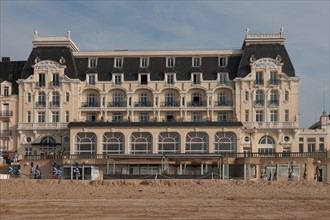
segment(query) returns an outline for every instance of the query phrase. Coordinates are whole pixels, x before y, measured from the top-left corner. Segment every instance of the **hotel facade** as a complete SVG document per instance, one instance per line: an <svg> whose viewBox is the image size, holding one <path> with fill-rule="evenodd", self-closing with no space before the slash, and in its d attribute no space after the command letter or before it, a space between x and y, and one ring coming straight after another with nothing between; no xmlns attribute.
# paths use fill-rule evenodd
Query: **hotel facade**
<svg viewBox="0 0 330 220"><path fill-rule="evenodd" d="M325 112L319 122L309 129L299 129L298 94L299 78L296 74L284 44L284 33L282 28L279 33L254 34L246 31L242 49L220 50L167 50L133 51L125 50L103 51L80 51L72 40L69 32L64 37L42 37L35 32L32 50L26 62L11 62L5 59L1 64L1 73L4 77L1 86L1 129L11 132L9 137L1 133L3 150L17 150L26 162L50 159L64 165L64 173L72 179L74 163L79 163L83 172L91 179L95 176L101 177L128 174L134 175L149 174L194 175L219 174L219 178L242 177L248 179L257 178L275 171L279 177L282 163L282 174L288 167L287 162L295 164L291 166L303 178L308 168L312 174L315 166L322 167L324 180L329 176L327 169L330 138L330 118Z"/></svg>

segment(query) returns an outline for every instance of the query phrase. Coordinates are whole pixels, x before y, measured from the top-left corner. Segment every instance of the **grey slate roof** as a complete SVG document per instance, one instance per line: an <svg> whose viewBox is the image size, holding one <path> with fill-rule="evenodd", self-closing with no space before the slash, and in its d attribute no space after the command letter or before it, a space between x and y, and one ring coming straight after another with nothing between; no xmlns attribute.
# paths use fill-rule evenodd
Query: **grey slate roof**
<svg viewBox="0 0 330 220"><path fill-rule="evenodd" d="M284 64L282 68L282 71L288 75L288 76L293 77L295 76L295 71L288 54L284 45L278 44L253 44L251 45L243 46L244 51L238 68L237 75L239 77L244 77L250 73L250 58L253 54L257 60L258 59L265 57L273 58L275 59L277 55L280 55Z"/></svg>
<svg viewBox="0 0 330 220"><path fill-rule="evenodd" d="M0 62L0 83L6 80L12 83L12 94L18 94L18 84L15 82L21 77L21 73L26 62L27 61L13 61L11 62ZM11 80L10 77L10 73L11 75Z"/></svg>

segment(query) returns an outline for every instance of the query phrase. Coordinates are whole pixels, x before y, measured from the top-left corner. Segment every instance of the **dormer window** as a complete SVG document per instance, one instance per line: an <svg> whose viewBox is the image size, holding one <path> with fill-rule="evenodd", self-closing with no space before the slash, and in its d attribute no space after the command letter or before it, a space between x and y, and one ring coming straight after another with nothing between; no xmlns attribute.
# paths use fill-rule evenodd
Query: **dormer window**
<svg viewBox="0 0 330 220"><path fill-rule="evenodd" d="M173 57L170 57L166 58L166 67L169 67L170 68L175 66L175 59Z"/></svg>
<svg viewBox="0 0 330 220"><path fill-rule="evenodd" d="M224 67L227 66L227 57L219 57L219 65L220 67Z"/></svg>
<svg viewBox="0 0 330 220"><path fill-rule="evenodd" d="M114 61L114 67L117 68L122 68L123 66L123 58L115 58Z"/></svg>
<svg viewBox="0 0 330 220"><path fill-rule="evenodd" d="M166 84L170 85L174 84L174 77L175 79L174 73L168 73L165 75L166 83Z"/></svg>
<svg viewBox="0 0 330 220"><path fill-rule="evenodd" d="M202 76L201 78L201 73L193 73L192 76L192 81L194 85L198 85L201 84L201 80Z"/></svg>
<svg viewBox="0 0 330 220"><path fill-rule="evenodd" d="M117 85L121 85L123 80L122 75L123 74L114 74L114 78L113 81L114 79L114 84Z"/></svg>
<svg viewBox="0 0 330 220"><path fill-rule="evenodd" d="M140 58L140 67L143 68L147 68L149 65L149 59L147 58Z"/></svg>
<svg viewBox="0 0 330 220"><path fill-rule="evenodd" d="M7 87L4 87L3 92L3 96L8 97L10 94L9 87L5 86Z"/></svg>
<svg viewBox="0 0 330 220"><path fill-rule="evenodd" d="M222 84L227 84L229 80L228 73L219 73L219 83Z"/></svg>
<svg viewBox="0 0 330 220"><path fill-rule="evenodd" d="M149 74L145 73L141 74L139 74L139 79L140 85L148 85L149 79Z"/></svg>
<svg viewBox="0 0 330 220"><path fill-rule="evenodd" d="M87 75L87 81L88 85L95 85L96 81L96 75L94 74L92 75Z"/></svg>
<svg viewBox="0 0 330 220"><path fill-rule="evenodd" d="M200 67L201 65L201 58L199 57L194 57L193 60L193 67Z"/></svg>
<svg viewBox="0 0 330 220"><path fill-rule="evenodd" d="M89 63L88 61L89 66L87 67L92 68L96 68L97 66L97 59L95 58L89 58Z"/></svg>

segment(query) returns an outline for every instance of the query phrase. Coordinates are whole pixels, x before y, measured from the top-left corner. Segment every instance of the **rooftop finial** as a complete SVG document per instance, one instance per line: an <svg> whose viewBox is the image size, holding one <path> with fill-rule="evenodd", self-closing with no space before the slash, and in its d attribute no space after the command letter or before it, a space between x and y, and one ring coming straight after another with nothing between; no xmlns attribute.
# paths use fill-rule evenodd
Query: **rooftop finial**
<svg viewBox="0 0 330 220"><path fill-rule="evenodd" d="M247 37L249 34L249 28L246 28L246 33L245 33Z"/></svg>
<svg viewBox="0 0 330 220"><path fill-rule="evenodd" d="M280 29L280 37L283 38L284 36L284 28L282 26Z"/></svg>
<svg viewBox="0 0 330 220"><path fill-rule="evenodd" d="M34 34L34 38L37 38L38 37L38 33L35 29Z"/></svg>
<svg viewBox="0 0 330 220"><path fill-rule="evenodd" d="M71 38L71 34L69 29L67 32L67 36L66 34L67 38L71 39L69 38Z"/></svg>

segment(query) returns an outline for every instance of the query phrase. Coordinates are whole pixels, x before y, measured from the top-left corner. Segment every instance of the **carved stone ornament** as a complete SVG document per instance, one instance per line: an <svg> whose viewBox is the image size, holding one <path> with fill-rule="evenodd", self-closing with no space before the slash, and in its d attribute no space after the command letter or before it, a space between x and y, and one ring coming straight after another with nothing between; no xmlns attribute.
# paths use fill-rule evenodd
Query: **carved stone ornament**
<svg viewBox="0 0 330 220"><path fill-rule="evenodd" d="M256 59L254 55L253 54L250 58L250 62L252 63L256 61Z"/></svg>
<svg viewBox="0 0 330 220"><path fill-rule="evenodd" d="M282 60L281 56L279 55L277 55L275 59L277 63L280 63Z"/></svg>
<svg viewBox="0 0 330 220"><path fill-rule="evenodd" d="M40 58L38 57L36 57L34 61L36 63L40 62Z"/></svg>
<svg viewBox="0 0 330 220"><path fill-rule="evenodd" d="M62 56L59 60L60 65L61 64L64 64L66 61Z"/></svg>

